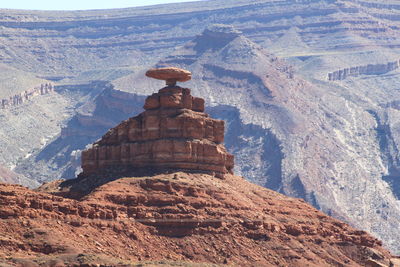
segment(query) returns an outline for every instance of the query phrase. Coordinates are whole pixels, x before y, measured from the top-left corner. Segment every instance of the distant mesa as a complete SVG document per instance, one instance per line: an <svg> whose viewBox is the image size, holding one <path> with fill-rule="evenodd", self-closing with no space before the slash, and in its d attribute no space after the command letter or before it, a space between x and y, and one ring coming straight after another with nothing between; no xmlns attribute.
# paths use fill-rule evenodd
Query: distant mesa
<svg viewBox="0 0 400 267"><path fill-rule="evenodd" d="M128 119L109 131L90 148L82 152L82 177L109 172L114 176L115 172L130 174L145 171L155 171L164 172L168 170L181 170L189 172L198 172L210 174L222 178L227 174L233 174L234 157L227 152L223 144L224 138L224 121L210 118L208 114L204 113L204 99L192 96L190 89L175 86L176 81L187 81L192 77L189 71L171 67L170 68L152 69L147 72L147 76L158 79L166 80L168 86L159 90L159 92L147 97L144 107L145 111L135 117Z"/></svg>
<svg viewBox="0 0 400 267"><path fill-rule="evenodd" d="M241 32L231 25L221 24L213 24L203 31L203 35L219 38L229 39L233 39L241 35Z"/></svg>
<svg viewBox="0 0 400 267"><path fill-rule="evenodd" d="M186 44L183 48L183 50L189 49L196 53L198 57L202 54L207 51L216 51L224 47L231 42L237 38L240 38L243 34L231 25L217 24L212 24L205 29L201 34L196 36L194 40ZM174 57L179 57L183 59L182 55L175 54ZM177 51L183 51L181 49Z"/></svg>
<svg viewBox="0 0 400 267"><path fill-rule="evenodd" d="M190 72L186 70L174 67L166 67L162 68L157 68L151 69L146 72L146 76L149 77L161 80L165 80L166 81L166 85L171 86L175 86L177 81L178 82L185 82L191 80L191 72Z"/></svg>

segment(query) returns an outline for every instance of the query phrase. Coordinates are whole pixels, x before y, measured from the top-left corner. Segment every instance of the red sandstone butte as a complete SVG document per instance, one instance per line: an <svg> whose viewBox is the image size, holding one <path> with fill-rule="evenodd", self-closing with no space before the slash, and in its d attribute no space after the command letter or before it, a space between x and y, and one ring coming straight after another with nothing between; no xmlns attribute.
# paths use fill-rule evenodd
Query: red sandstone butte
<svg viewBox="0 0 400 267"><path fill-rule="evenodd" d="M227 152L223 144L224 138L224 121L210 118L204 111L204 99L191 96L190 89L175 86L173 87L165 87L147 98L144 105L144 112L123 122L110 130L97 142L93 146L82 153L82 161L83 175L89 175L113 169L124 170L136 170L146 168L165 170L182 170L214 174L220 177L228 173L233 173L234 157Z"/></svg>

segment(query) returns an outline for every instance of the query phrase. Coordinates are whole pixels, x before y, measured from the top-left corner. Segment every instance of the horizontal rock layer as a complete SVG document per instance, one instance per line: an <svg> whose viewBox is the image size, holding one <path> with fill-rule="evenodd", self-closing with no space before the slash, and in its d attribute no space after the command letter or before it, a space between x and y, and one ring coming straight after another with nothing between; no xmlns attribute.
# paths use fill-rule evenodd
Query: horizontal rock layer
<svg viewBox="0 0 400 267"><path fill-rule="evenodd" d="M42 84L38 87L29 90L25 90L24 92L17 94L5 99L0 99L0 109L4 109L15 106L19 105L32 98L39 95L43 95L54 92L54 87L52 84L48 83L49 84Z"/></svg>
<svg viewBox="0 0 400 267"><path fill-rule="evenodd" d="M85 151L82 156L83 162L82 167L85 173L94 172L99 169L107 169L116 166L131 166L137 168L145 167L182 169L203 170L224 173L233 170L233 156L227 153L223 145L208 144L201 141L177 140L153 140L146 142L124 143L120 145L106 146L99 146Z"/></svg>
<svg viewBox="0 0 400 267"><path fill-rule="evenodd" d="M363 66L359 66L348 68L342 69L328 74L328 80L332 81L339 80L343 80L347 78L348 77L353 77L358 76L363 74L368 75L372 75L383 74L399 68L400 66L400 62L398 59L397 61L389 62L385 64L370 64Z"/></svg>
<svg viewBox="0 0 400 267"><path fill-rule="evenodd" d="M106 133L104 137L95 144L100 146L105 145L115 145L124 142L138 142L161 139L162 138L206 139L217 144L223 143L224 137L224 122L220 120L211 119L204 114L182 109L183 110L156 110L143 113L136 117L128 119Z"/></svg>

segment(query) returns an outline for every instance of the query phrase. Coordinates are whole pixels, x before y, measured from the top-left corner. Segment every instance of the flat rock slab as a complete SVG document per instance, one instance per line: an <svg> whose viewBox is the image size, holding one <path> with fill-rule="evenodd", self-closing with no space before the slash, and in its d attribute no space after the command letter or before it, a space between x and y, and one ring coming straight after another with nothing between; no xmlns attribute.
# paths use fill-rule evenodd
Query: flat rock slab
<svg viewBox="0 0 400 267"><path fill-rule="evenodd" d="M174 67L166 67L164 68L155 68L151 69L146 72L146 76L149 77L161 80L165 80L168 84L172 85L176 83L177 82L185 82L190 80L191 78L191 72L190 72L186 70Z"/></svg>

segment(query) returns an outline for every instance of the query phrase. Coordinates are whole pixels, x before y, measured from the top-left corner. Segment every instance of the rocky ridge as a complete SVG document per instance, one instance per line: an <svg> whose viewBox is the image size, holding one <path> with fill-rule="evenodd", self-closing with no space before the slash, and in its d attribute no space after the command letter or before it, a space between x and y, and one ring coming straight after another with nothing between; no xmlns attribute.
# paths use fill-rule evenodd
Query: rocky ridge
<svg viewBox="0 0 400 267"><path fill-rule="evenodd" d="M390 5L381 5L378 10L368 5L371 1L295 1L236 1L205 1L158 7L106 10L54 12L10 10L0 10L0 24L3 28L4 36L0 40L4 44L1 52L1 62L38 73L46 72L50 76L71 75L81 71L91 70L94 64L99 67L96 71L101 72L107 67L117 69L128 64L135 66L145 65L146 57L156 61L164 53L192 39L211 23L232 24L254 41L269 46L280 39L290 28L297 27L301 43L291 51L282 51L291 54L303 54L308 51L366 49L375 49L377 43L383 47L398 48L398 23L394 12ZM82 62L81 58L85 55L89 56L91 62ZM26 46L14 45L23 40L30 44ZM348 38L341 37L348 34Z"/></svg>
<svg viewBox="0 0 400 267"><path fill-rule="evenodd" d="M302 200L292 199L250 183L240 177L229 175L223 180L204 174L177 173L145 177L122 178L96 188L76 201L62 197L74 194L74 188L83 188L84 180L78 180L63 186L56 182L42 186L41 192L34 192L20 186L0 184L0 259L0 263L26 263L41 262L42 266L56 262L66 262L63 258L67 257L78 266L85 266L77 260L85 255L102 255L102 258L111 259L118 255L117 259L107 266L115 266L122 262L128 263L155 260L184 261L253 266L388 266L395 261L381 246L381 242L362 231L357 230L316 210Z"/></svg>
<svg viewBox="0 0 400 267"><path fill-rule="evenodd" d="M400 66L400 60L396 60L396 61L385 63L387 64L370 64L363 66L359 66L342 69L331 73L328 73L328 80L331 81L339 80L343 80L349 77L356 77L360 75L377 75L384 74L391 71L398 69Z"/></svg>
<svg viewBox="0 0 400 267"><path fill-rule="evenodd" d="M49 83L45 83L47 84L42 84L39 86L29 90L26 90L18 94L12 96L7 99L0 99L0 109L4 109L19 105L30 99L35 96L48 94L54 92L54 86Z"/></svg>

